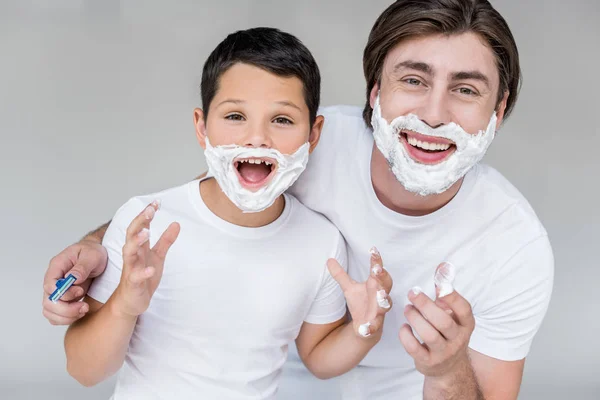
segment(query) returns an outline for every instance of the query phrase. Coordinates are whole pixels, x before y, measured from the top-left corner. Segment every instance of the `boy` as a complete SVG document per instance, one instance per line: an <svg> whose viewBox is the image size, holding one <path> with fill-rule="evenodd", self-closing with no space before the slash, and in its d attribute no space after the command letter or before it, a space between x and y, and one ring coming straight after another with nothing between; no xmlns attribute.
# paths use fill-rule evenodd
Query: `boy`
<svg viewBox="0 0 600 400"><path fill-rule="evenodd" d="M259 28L233 33L217 46L204 65L201 85L203 110L196 109L194 115L198 141L205 151L210 176L149 196L134 197L118 210L102 242L109 254L109 265L105 273L94 281L86 299L90 308L88 315L70 327L65 338L68 372L84 385L94 385L122 368L113 399L191 398L222 399L273 399L289 342L295 339L300 357L312 373L323 379L339 375L353 368L379 340L385 313L390 309L391 281L375 248L372 252L370 277L363 284L351 280L344 270L346 252L343 237L328 220L309 210L284 192L298 178L318 141L324 118L316 115L319 100L320 80L318 68L309 51L295 37L272 28ZM352 320L347 322L345 297ZM152 240L162 231L159 241Z"/></svg>

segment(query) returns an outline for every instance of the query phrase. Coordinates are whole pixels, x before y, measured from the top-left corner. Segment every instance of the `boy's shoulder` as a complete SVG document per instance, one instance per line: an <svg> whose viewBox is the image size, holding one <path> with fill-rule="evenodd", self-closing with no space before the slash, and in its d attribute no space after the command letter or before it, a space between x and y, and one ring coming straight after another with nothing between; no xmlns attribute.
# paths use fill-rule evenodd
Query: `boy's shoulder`
<svg viewBox="0 0 600 400"><path fill-rule="evenodd" d="M290 201L291 212L289 222L290 231L294 231L299 235L310 241L317 241L329 238L336 241L342 236L336 226L323 215L309 208L300 202L297 198L286 192L286 201Z"/></svg>
<svg viewBox="0 0 600 400"><path fill-rule="evenodd" d="M165 204L167 209L171 209L180 213L184 211L188 207L192 206L190 199L190 185L194 182L187 182L185 184L169 188L156 192L140 195L133 196L122 205L117 211L113 220L117 219L119 220L130 221L147 206L154 201L158 201L162 209Z"/></svg>

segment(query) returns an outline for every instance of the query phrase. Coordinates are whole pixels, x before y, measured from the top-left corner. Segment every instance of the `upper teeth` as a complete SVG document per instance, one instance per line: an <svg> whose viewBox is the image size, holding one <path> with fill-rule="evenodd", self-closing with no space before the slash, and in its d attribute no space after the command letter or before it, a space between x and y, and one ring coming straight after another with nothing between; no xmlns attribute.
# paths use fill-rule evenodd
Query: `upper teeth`
<svg viewBox="0 0 600 400"><path fill-rule="evenodd" d="M268 166L270 166L272 163L268 161L259 159L244 159L239 161L241 163L242 163L246 162L252 164L259 164L264 163Z"/></svg>
<svg viewBox="0 0 600 400"><path fill-rule="evenodd" d="M413 137L407 137L408 143L413 146L419 147L426 150L447 150L450 146L450 144L434 143L420 141L416 139Z"/></svg>

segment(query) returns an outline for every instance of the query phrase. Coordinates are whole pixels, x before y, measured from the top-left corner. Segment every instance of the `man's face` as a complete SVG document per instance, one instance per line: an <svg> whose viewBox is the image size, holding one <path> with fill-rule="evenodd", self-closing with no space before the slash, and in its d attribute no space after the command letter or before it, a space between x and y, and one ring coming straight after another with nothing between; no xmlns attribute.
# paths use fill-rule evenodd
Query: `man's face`
<svg viewBox="0 0 600 400"><path fill-rule="evenodd" d="M496 109L499 87L499 76L494 55L490 48L474 32L451 36L435 35L403 41L388 53L383 65L380 88L376 84L371 93L370 99L372 108L379 89L382 116L389 122L400 115L415 114L424 122L433 128L453 122L459 125L469 134L476 134L481 130L485 130L495 109L498 116L496 130L500 126L506 103L507 93ZM401 132L400 139L407 148L409 154L415 161L427 164L436 164L445 160L454 152L455 146L447 139L426 137L412 132ZM416 139L421 142L415 146Z"/></svg>

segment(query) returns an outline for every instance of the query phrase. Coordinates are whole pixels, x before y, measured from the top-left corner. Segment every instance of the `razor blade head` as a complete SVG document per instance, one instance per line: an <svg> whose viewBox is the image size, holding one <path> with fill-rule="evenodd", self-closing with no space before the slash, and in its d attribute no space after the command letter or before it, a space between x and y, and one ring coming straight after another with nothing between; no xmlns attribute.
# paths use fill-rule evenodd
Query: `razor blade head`
<svg viewBox="0 0 600 400"><path fill-rule="evenodd" d="M60 279L56 282L56 288L54 292L48 297L54 303L58 302L64 294L74 283L77 279L70 273L66 278Z"/></svg>

